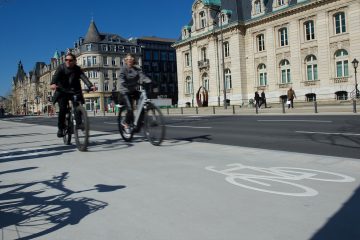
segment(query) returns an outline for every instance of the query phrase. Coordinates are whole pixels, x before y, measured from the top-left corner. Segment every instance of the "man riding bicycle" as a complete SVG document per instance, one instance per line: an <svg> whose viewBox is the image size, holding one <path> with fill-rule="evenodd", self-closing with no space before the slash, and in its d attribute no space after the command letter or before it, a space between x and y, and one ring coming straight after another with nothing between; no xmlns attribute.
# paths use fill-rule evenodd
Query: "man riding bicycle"
<svg viewBox="0 0 360 240"><path fill-rule="evenodd" d="M146 76L142 71L140 67L135 65L136 63L134 55L130 53L126 55L125 62L125 66L121 68L120 73L120 93L122 97L123 102L128 110L125 118L125 122L122 123L125 129L129 129L130 125L134 122L133 106L133 102L139 99L141 93L137 89L139 83L144 83L149 84L152 82L151 79Z"/></svg>
<svg viewBox="0 0 360 240"><path fill-rule="evenodd" d="M76 63L76 59L75 55L71 53L67 53L65 57L65 63L58 66L58 67L52 79L50 87L52 90L56 90L53 100L54 105L57 101L59 105L58 125L58 129L57 136L60 138L64 136L65 120L68 105L68 101L73 97L72 94L66 93L66 91L75 91L73 92L81 91L81 86L80 79L86 84L89 89L96 90L96 88L89 80L81 69ZM81 102L84 103L84 99L81 94Z"/></svg>

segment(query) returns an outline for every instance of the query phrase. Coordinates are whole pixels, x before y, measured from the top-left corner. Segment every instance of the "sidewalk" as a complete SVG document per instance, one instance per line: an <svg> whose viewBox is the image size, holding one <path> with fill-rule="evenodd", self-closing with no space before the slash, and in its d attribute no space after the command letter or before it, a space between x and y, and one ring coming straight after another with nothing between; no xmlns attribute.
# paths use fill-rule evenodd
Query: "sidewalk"
<svg viewBox="0 0 360 240"><path fill-rule="evenodd" d="M155 147L136 135L134 142L126 143L120 139L120 135L91 131L89 152L78 152L74 145L66 146L57 138L55 127L25 124L0 120L0 196L2 239L33 238L44 240L58 240L81 239L94 240L105 239L188 240L216 240L223 239L230 240L249 239L253 240L360 239L360 231L358 227L360 163L358 159L352 159L295 153L183 141L166 141L162 147Z"/></svg>

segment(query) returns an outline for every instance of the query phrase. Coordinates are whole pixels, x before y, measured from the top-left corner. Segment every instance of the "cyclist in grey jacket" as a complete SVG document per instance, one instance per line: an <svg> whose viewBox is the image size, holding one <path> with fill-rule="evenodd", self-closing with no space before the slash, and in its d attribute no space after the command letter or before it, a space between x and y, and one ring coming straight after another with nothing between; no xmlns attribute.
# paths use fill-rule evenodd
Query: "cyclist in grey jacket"
<svg viewBox="0 0 360 240"><path fill-rule="evenodd" d="M151 79L146 76L142 71L140 67L135 65L136 63L134 54L127 54L125 60L125 65L120 71L120 92L122 96L123 101L127 108L128 109L124 125L125 128L128 128L131 123L132 123L134 119L133 108L133 102L139 99L141 93L137 89L139 83L151 84Z"/></svg>

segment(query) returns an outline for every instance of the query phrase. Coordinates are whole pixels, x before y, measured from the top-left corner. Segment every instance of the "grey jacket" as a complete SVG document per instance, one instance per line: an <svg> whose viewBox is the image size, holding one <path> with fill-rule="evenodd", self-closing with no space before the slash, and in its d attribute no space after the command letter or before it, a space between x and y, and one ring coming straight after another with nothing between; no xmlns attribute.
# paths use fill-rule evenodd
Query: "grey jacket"
<svg viewBox="0 0 360 240"><path fill-rule="evenodd" d="M136 66L134 66L130 68L126 65L120 69L120 90L119 88L120 93L126 93L136 91L136 87L137 87L139 83L151 83L151 79L146 76L142 71L140 67Z"/></svg>

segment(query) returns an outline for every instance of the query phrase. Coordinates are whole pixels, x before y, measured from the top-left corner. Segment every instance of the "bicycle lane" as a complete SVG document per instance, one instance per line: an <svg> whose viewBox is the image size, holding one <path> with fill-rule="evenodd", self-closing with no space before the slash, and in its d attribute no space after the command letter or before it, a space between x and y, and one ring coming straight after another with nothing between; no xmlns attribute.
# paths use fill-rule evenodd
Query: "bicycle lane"
<svg viewBox="0 0 360 240"><path fill-rule="evenodd" d="M0 159L2 171L20 170L14 173L1 175L1 185L15 183L37 181L68 173L65 185L68 190L79 191L91 189L95 185L104 184L108 186L124 186L121 190L106 193L90 191L85 191L76 195L103 204L101 210L97 209L80 219L79 223L73 225L69 224L55 231L50 232L39 239L88 239L240 239L315 239L323 234L329 234L334 237L325 239L357 239L359 232L355 221L358 214L358 207L353 203L359 196L360 163L355 159L350 159L210 144L181 141L167 141L162 147L154 147L138 138L131 145L120 141L117 134L111 135L99 132L92 132L90 151L82 154L72 147L71 151L55 155L9 160ZM22 149L16 143L23 142L27 148L39 148L39 141L45 141L48 145L63 147L60 140L55 137L56 128L37 126L27 127L25 125L10 123L7 132L21 131L22 136L19 141L19 136L0 138L1 150L5 151L3 144L12 144L12 152ZM44 135L33 136L33 132L40 132ZM27 168L30 174L20 171ZM2 130L2 135L11 135L6 133ZM40 196L48 196L44 193Z"/></svg>

